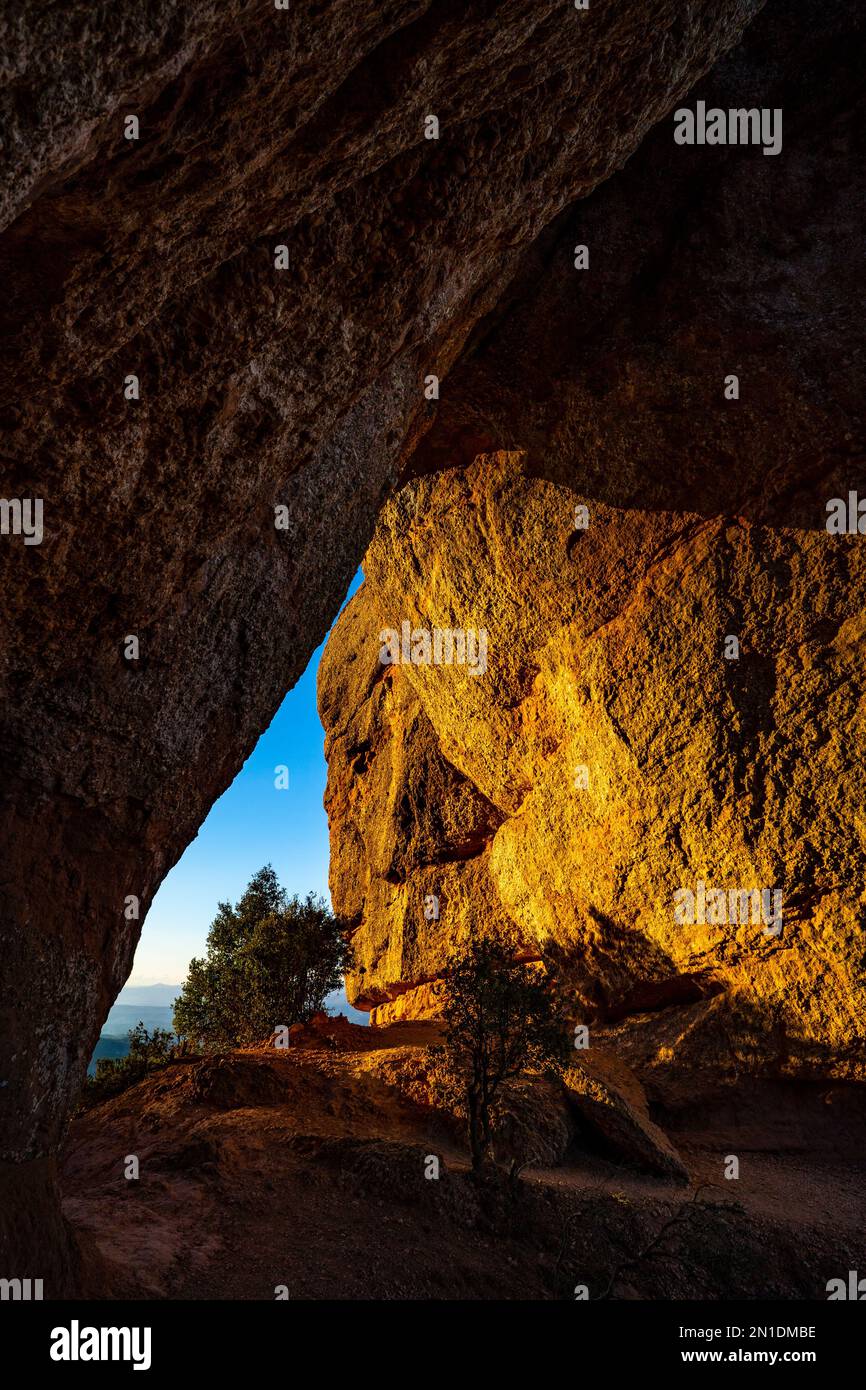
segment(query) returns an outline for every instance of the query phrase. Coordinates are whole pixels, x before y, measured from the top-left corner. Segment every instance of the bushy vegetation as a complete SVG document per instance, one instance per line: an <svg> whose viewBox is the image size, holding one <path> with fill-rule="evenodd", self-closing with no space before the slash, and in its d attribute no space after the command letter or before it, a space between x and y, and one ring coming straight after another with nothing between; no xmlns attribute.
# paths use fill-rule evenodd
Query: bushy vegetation
<svg viewBox="0 0 866 1390"><path fill-rule="evenodd" d="M151 1071L163 1066L175 1056L178 1050L174 1036L170 1031L158 1028L149 1033L143 1022L139 1022L128 1034L129 1053L121 1058L103 1058L97 1061L95 1075L87 1078L82 1101L85 1107L97 1104L119 1094L142 1079Z"/></svg>
<svg viewBox="0 0 866 1390"><path fill-rule="evenodd" d="M174 1027L179 1036L208 1051L240 1046L267 1038L277 1026L307 1021L324 1006L325 996L340 986L344 972L351 964L351 953L342 927L323 900L314 896L288 898L270 864L253 877L237 905L222 903L209 930L205 957L193 959L174 1012Z"/></svg>

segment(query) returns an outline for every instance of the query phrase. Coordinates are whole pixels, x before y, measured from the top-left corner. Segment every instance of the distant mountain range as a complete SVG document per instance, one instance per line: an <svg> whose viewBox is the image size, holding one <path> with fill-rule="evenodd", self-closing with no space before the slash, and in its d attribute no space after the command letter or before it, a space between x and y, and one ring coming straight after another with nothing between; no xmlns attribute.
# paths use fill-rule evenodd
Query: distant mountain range
<svg viewBox="0 0 866 1390"><path fill-rule="evenodd" d="M158 983L151 985L126 985L121 991L116 1001L116 1005L138 1005L171 1006L176 998L180 995L182 987L180 984L174 985Z"/></svg>

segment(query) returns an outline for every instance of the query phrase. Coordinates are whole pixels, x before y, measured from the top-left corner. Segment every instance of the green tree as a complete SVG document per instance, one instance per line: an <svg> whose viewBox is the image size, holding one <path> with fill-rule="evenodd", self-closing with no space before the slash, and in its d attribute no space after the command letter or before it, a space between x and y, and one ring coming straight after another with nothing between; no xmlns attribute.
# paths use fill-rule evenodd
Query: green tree
<svg viewBox="0 0 866 1390"><path fill-rule="evenodd" d="M323 1006L326 995L338 987L352 959L341 923L336 920L323 899L313 896L287 898L270 864L255 874L237 905L221 903L208 933L206 957L191 960L187 978L174 1008L174 1025L177 1033L211 1050L242 1045L269 1035L276 1026L306 1021Z"/></svg>
<svg viewBox="0 0 866 1390"><path fill-rule="evenodd" d="M516 943L504 936L489 936L471 940L452 960L446 972L445 1026L443 1052L451 1085L461 1092L466 1110L468 1134L473 1170L481 1170L492 1155L491 1119L500 1084L527 1071L560 1073L568 1050L567 1033L556 1002L555 984L550 975L515 959Z"/></svg>
<svg viewBox="0 0 866 1390"><path fill-rule="evenodd" d="M140 1019L136 1026L128 1032L129 1050L128 1056L133 1065L139 1065L145 1070L161 1065L170 1060L175 1042L174 1035L168 1030L156 1027L151 1034Z"/></svg>

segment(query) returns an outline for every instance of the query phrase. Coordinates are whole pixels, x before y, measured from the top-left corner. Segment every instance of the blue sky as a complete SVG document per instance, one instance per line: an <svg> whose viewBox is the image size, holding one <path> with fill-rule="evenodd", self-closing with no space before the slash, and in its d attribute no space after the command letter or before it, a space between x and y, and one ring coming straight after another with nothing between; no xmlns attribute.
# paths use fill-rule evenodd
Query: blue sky
<svg viewBox="0 0 866 1390"><path fill-rule="evenodd" d="M273 721L228 790L216 802L196 837L161 885L145 921L128 984L182 983L190 958L204 953L207 932L220 900L237 901L254 872L270 861L288 893L318 892L328 899L328 824L323 805L327 769L323 753L324 735L316 707L316 674L324 644L312 656L304 674L284 700ZM289 789L276 790L274 767L282 764L289 768ZM360 571L351 584L347 598L359 588L362 578Z"/></svg>

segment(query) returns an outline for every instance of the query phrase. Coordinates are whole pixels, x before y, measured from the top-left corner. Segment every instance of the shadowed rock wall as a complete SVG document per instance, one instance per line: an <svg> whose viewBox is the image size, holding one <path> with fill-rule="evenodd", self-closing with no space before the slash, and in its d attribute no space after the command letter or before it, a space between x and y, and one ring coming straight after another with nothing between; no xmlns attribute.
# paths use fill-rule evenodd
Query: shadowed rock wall
<svg viewBox="0 0 866 1390"><path fill-rule="evenodd" d="M136 6L11 4L0 19L4 151L0 413L4 498L43 500L45 534L38 546L2 536L3 633L2 816L2 1155L19 1194L33 1166L33 1211L44 1203L45 1176L107 1010L129 971L143 916L160 882L238 769L326 630L368 541L379 509L432 415L422 384L431 372L442 379L544 225L623 163L658 119L741 34L760 0L693 3L610 0L581 13L557 0L295 5L154 2ZM3 1238L19 1264L33 1248L19 1202L5 1204ZM51 1241L39 1269L53 1291L62 1285L60 1242ZM424 139L427 115L439 118L439 140ZM289 270L275 269L275 247L288 247ZM125 916L128 897L138 898L138 920ZM139 656L128 661L128 636L139 639ZM138 398L127 399L128 377L138 377Z"/></svg>

